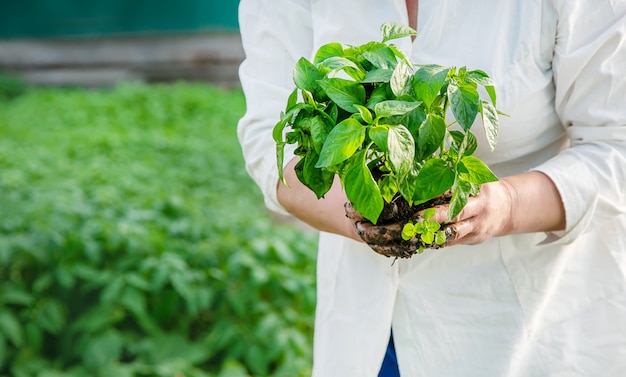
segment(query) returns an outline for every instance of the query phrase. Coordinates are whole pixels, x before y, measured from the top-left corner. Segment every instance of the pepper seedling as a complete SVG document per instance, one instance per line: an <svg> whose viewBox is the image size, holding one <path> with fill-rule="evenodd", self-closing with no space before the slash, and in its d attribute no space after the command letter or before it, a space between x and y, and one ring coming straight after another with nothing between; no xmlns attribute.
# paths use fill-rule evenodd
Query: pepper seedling
<svg viewBox="0 0 626 377"><path fill-rule="evenodd" d="M302 57L293 70L295 88L289 97L286 108L272 132L276 143L279 175L283 180L284 147L289 144L296 144L295 155L300 158L294 169L299 180L321 198L327 193L337 174L349 200L357 211L374 224L389 220L380 217L384 207L399 197L413 208L448 193L450 220L459 214L471 195L479 194L481 184L498 180L483 161L473 155L477 147L477 139L471 130L479 114L491 150L496 146L499 126L495 86L490 77L483 71L429 64L416 66L390 41L415 35L416 31L400 23L386 23L381 26L382 42L370 42L357 46L347 46L336 42L325 44L318 49L312 62ZM425 246L442 242L439 231L427 218L424 223L414 224L407 215L405 233L421 237ZM481 98L478 88L484 89L487 99Z"/></svg>

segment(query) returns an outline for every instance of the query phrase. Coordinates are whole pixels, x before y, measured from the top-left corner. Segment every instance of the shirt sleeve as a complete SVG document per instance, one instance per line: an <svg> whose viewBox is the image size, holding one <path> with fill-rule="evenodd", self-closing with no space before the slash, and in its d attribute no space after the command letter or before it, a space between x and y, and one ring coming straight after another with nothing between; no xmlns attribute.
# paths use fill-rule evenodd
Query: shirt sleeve
<svg viewBox="0 0 626 377"><path fill-rule="evenodd" d="M626 212L626 1L563 0L554 2L558 17L557 37L553 61L554 82L556 87L556 110L571 140L571 146L536 169L546 174L552 179L560 193L566 212L566 231L553 233L551 238L564 243L572 242L578 235L597 227L618 214Z"/></svg>
<svg viewBox="0 0 626 377"><path fill-rule="evenodd" d="M241 0L239 7L239 22L245 58L239 69L239 75L246 102L246 111L238 124L238 137L242 149L247 171L263 192L266 206L271 210L281 213L287 213L277 200L278 174L275 143L272 138L272 130L279 118L280 112L285 110L288 97L295 87L292 77L293 69L298 59L303 56L308 58L312 50L312 31L309 1L297 0ZM285 150L285 163L292 159L294 147L290 145Z"/></svg>

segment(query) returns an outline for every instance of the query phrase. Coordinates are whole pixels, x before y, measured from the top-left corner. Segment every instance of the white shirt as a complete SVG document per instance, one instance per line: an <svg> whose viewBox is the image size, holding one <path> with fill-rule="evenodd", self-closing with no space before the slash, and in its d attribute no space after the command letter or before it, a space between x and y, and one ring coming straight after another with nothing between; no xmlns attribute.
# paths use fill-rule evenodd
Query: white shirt
<svg viewBox="0 0 626 377"><path fill-rule="evenodd" d="M533 169L544 172L553 180L563 199L567 224L565 232L517 235L495 238L476 246L455 246L396 261L377 255L364 244L322 232L319 245L314 357L314 377L377 376L392 326L402 376L524 377L533 376L626 376L626 0L421 0L419 6L418 37L412 44L408 38L395 42L416 63L432 63L485 70L497 83L498 109L510 116L500 118L500 137L494 152L490 152L480 131L478 155L501 177ZM334 41L352 45L380 39L380 24L390 21L409 23L404 0L331 1L327 0L241 0L240 23L246 58L239 71L248 109L237 127L248 171L262 189L268 208L284 212L276 200L277 168L271 132L294 86L291 74L296 61L302 56L310 58L321 44Z"/></svg>

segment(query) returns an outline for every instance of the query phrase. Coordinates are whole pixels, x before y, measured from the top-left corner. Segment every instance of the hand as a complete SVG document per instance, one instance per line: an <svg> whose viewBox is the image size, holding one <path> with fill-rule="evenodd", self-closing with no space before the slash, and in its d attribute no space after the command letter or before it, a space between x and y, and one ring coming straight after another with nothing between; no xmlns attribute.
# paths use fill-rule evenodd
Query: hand
<svg viewBox="0 0 626 377"><path fill-rule="evenodd" d="M432 207L436 210L435 216L429 220L441 223L446 236L446 243L442 245L431 244L425 247L436 248L458 244L476 244L481 243L492 237L505 234L510 231L512 200L511 185L504 181L500 181L483 185L480 195L470 197L467 204L460 214L451 221L448 220L448 214L449 204L437 204ZM388 222L384 221L380 224L373 224L366 219L347 202L345 208L347 217L351 219L358 235L377 253L390 257L409 257L418 252L424 245L417 236L407 241L403 239L401 233L406 220ZM409 217L412 222L419 222L424 220L423 216L424 210L420 210ZM393 218L396 211L393 206L388 218Z"/></svg>
<svg viewBox="0 0 626 377"><path fill-rule="evenodd" d="M424 247L439 248L443 246L434 243L430 245L425 245L418 236L408 240L402 239L402 230L407 221L419 222L423 220L422 211L415 212L411 210L407 203L403 201L388 203L380 217L378 224L374 224L365 218L354 208L350 202L345 202L345 209L346 215L352 222L357 235L376 252L387 257L408 258L417 253ZM445 224L441 229L446 234L446 238L450 240L455 238L455 229ZM436 199L430 203L426 203L420 208L426 208L430 206L445 202L449 200L449 194L448 196Z"/></svg>
<svg viewBox="0 0 626 377"><path fill-rule="evenodd" d="M488 183L483 185L479 194L475 196L471 196L462 211L450 223L448 215L449 204L435 206L435 215L431 220L444 224L454 230L454 237L446 242L446 247L458 244L467 244L472 245L482 243L493 237L511 233L513 229L512 222L514 195L514 189L505 179L500 181Z"/></svg>
<svg viewBox="0 0 626 377"><path fill-rule="evenodd" d="M443 246L462 244L479 244L493 237L517 233L541 232L563 230L565 226L565 210L557 188L548 176L536 171L529 172L504 178L496 182L482 185L480 194L470 197L464 209L452 221L448 220L448 204L434 204L435 216L429 220L440 222L446 233L447 242ZM377 252L386 256L409 257L416 252L417 239L405 241L401 239L401 230L404 225L396 222L373 225L347 204L346 213L353 223L357 234ZM414 222L423 220L423 209L412 216Z"/></svg>
<svg viewBox="0 0 626 377"><path fill-rule="evenodd" d="M565 209L561 198L556 186L549 177L539 171L530 171L525 173L503 178L496 182L489 183L482 186L480 194L470 198L466 206L450 225L456 229L456 238L448 242L447 245L464 244L479 244L493 237L519 233L558 231L565 229L566 225ZM448 219L448 206L439 206L436 210L434 221L443 222Z"/></svg>

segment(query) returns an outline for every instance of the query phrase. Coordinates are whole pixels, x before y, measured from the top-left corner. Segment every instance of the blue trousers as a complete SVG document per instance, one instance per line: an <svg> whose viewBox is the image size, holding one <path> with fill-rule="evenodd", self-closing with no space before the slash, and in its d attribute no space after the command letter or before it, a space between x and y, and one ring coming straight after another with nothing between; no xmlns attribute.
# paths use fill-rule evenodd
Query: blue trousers
<svg viewBox="0 0 626 377"><path fill-rule="evenodd" d="M379 372L378 377L400 377L399 371L393 338L393 334L391 334L387 350L381 368Z"/></svg>

